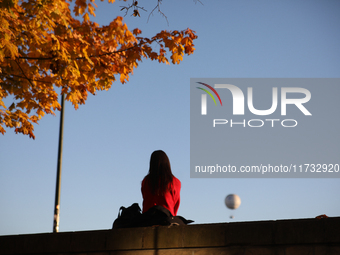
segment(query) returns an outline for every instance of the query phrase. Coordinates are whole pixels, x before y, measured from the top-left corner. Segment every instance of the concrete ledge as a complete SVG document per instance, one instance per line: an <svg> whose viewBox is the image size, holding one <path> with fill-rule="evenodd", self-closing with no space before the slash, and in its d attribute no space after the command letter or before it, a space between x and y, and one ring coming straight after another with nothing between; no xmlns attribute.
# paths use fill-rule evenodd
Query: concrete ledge
<svg viewBox="0 0 340 255"><path fill-rule="evenodd" d="M141 228L72 232L4 236L0 236L0 254L72 254L96 254L100 255L119 254L136 254L140 255L157 254L244 254L284 254L340 254L340 216L335 218L286 220L249 222L223 223L165 227L165 226Z"/></svg>

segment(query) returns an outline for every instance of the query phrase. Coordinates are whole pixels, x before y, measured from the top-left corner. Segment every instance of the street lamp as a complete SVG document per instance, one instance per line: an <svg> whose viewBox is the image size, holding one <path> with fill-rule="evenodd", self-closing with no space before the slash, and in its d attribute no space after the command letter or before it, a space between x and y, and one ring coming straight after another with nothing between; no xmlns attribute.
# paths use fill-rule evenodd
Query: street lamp
<svg viewBox="0 0 340 255"><path fill-rule="evenodd" d="M62 93L61 104L60 122L59 135L58 158L57 165L57 172L56 185L55 202L54 213L53 232L55 233L59 232L59 221L60 201L60 191L61 181L62 157L63 137L63 129L64 113L64 109L65 95L63 94Z"/></svg>

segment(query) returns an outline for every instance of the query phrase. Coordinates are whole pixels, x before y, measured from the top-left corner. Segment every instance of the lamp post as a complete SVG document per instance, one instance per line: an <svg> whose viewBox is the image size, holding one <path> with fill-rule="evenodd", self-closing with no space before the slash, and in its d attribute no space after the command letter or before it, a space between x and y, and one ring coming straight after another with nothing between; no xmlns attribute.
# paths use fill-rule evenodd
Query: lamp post
<svg viewBox="0 0 340 255"><path fill-rule="evenodd" d="M57 170L56 187L55 200L54 215L53 232L55 233L59 232L59 221L60 201L60 191L61 181L62 157L63 137L63 131L64 111L64 107L65 95L63 94L62 93L61 104L60 122L59 135L58 158L57 165Z"/></svg>

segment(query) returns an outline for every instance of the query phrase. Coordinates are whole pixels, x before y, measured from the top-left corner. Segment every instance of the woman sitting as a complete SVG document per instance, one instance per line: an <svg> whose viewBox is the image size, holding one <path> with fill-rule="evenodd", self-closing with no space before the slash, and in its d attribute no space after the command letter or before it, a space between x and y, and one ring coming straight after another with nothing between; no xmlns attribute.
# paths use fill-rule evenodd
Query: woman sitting
<svg viewBox="0 0 340 255"><path fill-rule="evenodd" d="M161 150L157 150L152 153L150 160L150 165L148 174L144 178L142 182L141 190L143 198L143 213L147 211L151 208L157 205L165 208L170 211L173 216L176 216L180 203L180 195L181 183L172 173L169 159L165 152Z"/></svg>

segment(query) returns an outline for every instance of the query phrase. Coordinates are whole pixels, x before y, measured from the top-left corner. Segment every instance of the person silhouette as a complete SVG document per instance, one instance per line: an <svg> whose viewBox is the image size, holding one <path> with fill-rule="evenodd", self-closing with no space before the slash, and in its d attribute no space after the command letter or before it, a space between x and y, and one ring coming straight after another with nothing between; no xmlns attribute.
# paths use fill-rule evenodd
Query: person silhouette
<svg viewBox="0 0 340 255"><path fill-rule="evenodd" d="M169 159L167 155L164 151L160 150L156 150L151 154L149 170L148 174L144 178L141 185L141 191L143 198L143 207L142 212L145 213L151 208L155 206L161 206L169 210L172 215L176 217L180 202L180 196L181 184L180 180L175 177L172 173Z"/></svg>

